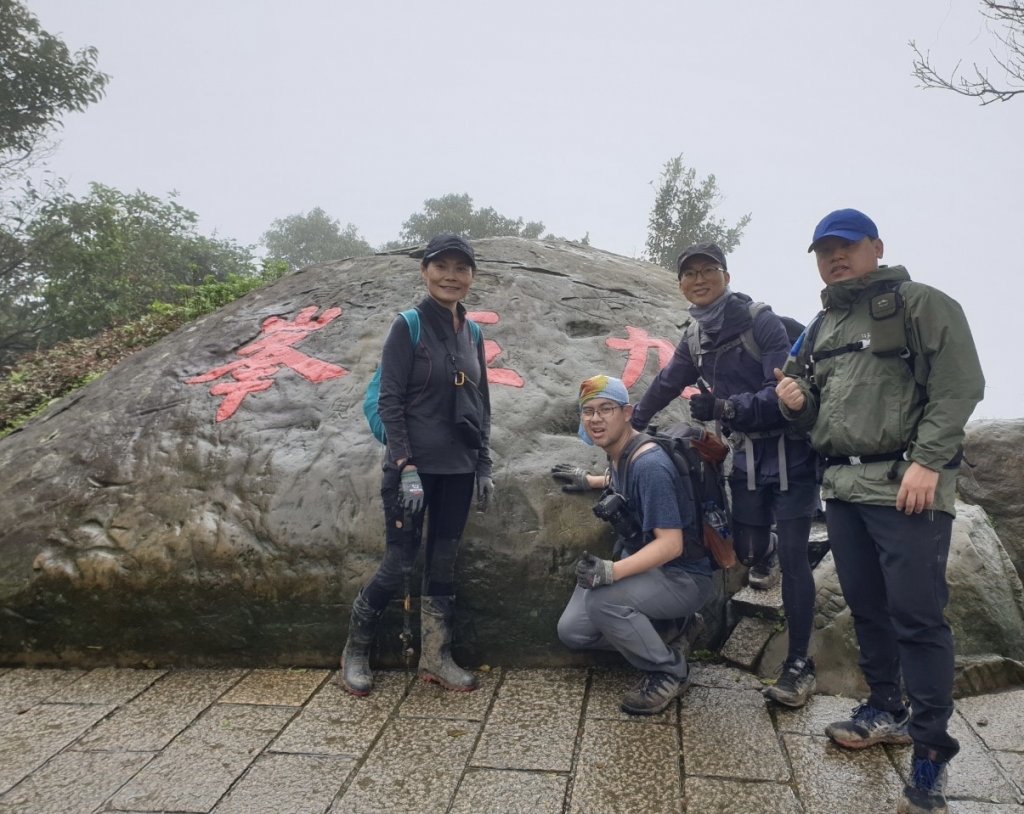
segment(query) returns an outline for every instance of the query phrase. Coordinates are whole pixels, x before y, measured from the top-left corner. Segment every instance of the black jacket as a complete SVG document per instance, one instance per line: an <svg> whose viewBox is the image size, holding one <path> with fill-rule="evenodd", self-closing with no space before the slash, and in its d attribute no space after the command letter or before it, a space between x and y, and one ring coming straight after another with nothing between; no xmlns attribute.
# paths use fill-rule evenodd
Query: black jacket
<svg viewBox="0 0 1024 814"><path fill-rule="evenodd" d="M474 472L481 476L490 476L492 467L489 447L490 425L490 405L483 340L474 346L471 332L466 323L465 310L461 303L456 306L461 328L455 333L450 312L428 296L416 305L421 324L419 344L413 349L407 322L400 316L396 318L384 343L381 361L381 376L378 410L386 431L389 462L411 457L418 470L433 474L458 474ZM468 448L455 435L453 423L454 401L454 377L457 367L480 388L484 404L484 445L479 451Z"/></svg>

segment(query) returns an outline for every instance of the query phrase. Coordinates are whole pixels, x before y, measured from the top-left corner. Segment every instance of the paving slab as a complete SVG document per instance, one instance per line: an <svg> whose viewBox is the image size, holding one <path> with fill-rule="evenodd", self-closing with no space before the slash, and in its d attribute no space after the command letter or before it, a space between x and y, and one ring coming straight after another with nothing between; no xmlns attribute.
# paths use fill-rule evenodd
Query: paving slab
<svg viewBox="0 0 1024 814"><path fill-rule="evenodd" d="M773 587L766 590L756 589L746 586L732 596L730 601L733 607L741 614L748 616L757 616L778 621L784 618L784 611L781 590L781 580Z"/></svg>
<svg viewBox="0 0 1024 814"><path fill-rule="evenodd" d="M759 660L764 649L769 640L776 631L777 621L762 618L745 616L740 620L733 630L725 644L720 650L720 654L724 659L746 669L753 669Z"/></svg>
<svg viewBox="0 0 1024 814"><path fill-rule="evenodd" d="M255 761L243 777L213 809L211 814L323 814L344 785L357 763L352 759L344 757L280 754L265 754Z"/></svg>
<svg viewBox="0 0 1024 814"><path fill-rule="evenodd" d="M685 784L686 811L695 814L751 814L756 811L774 814L805 814L792 789L787 785L769 782L746 782L697 777L687 777Z"/></svg>
<svg viewBox="0 0 1024 814"><path fill-rule="evenodd" d="M466 720L483 721L491 704L496 689L502 677L502 671L498 669L487 672L476 673L479 683L478 689L472 692L451 692L434 683L421 680L414 680L407 696L399 708L399 716L404 717L412 717L454 720Z"/></svg>
<svg viewBox="0 0 1024 814"><path fill-rule="evenodd" d="M453 797L482 725L472 721L450 721L438 726L436 721L425 719L397 719L390 722L343 795L330 809L330 814L392 814L397 811L406 814L440 814L446 811Z"/></svg>
<svg viewBox="0 0 1024 814"><path fill-rule="evenodd" d="M611 669L599 668L592 671L590 689L588 695L585 715L587 719L602 719L640 723L674 724L678 722L678 703L672 703L661 713L649 716L637 716L626 713L621 710L622 697L639 679L641 675L638 671L625 669Z"/></svg>
<svg viewBox="0 0 1024 814"><path fill-rule="evenodd" d="M48 699L50 703L104 704L122 705L138 695L166 674L167 670L155 670L105 667L90 670L72 683L60 688Z"/></svg>
<svg viewBox="0 0 1024 814"><path fill-rule="evenodd" d="M960 713L989 749L1014 752L1024 752L1024 689L1019 689L968 698L958 699L956 705Z"/></svg>
<svg viewBox="0 0 1024 814"><path fill-rule="evenodd" d="M111 711L112 706L103 705L37 704L22 714L5 717L0 732L0 794L5 792L58 752L74 741Z"/></svg>
<svg viewBox="0 0 1024 814"><path fill-rule="evenodd" d="M991 753L1006 773L1009 780L1014 783L1020 793L1024 794L1024 753L1019 753L996 751L992 751Z"/></svg>
<svg viewBox="0 0 1024 814"><path fill-rule="evenodd" d="M682 700L682 737L685 770L688 776L693 775L752 780L789 781L790 771L761 693L750 690L727 690L711 687L692 687Z"/></svg>
<svg viewBox="0 0 1024 814"><path fill-rule="evenodd" d="M66 670L22 668L11 670L0 676L0 711L14 712L19 713L47 700L50 696L79 679L86 672L82 670Z"/></svg>
<svg viewBox="0 0 1024 814"><path fill-rule="evenodd" d="M148 753L98 752L82 752L66 751L56 756L0 797L0 814L68 814L74 812L92 812L114 793L152 759L153 755Z"/></svg>
<svg viewBox="0 0 1024 814"><path fill-rule="evenodd" d="M295 713L293 708L232 705L214 705L115 795L112 802L115 808L145 811L208 812L228 790L264 747L272 740Z"/></svg>
<svg viewBox="0 0 1024 814"><path fill-rule="evenodd" d="M803 708L794 709L772 703L771 707L779 731L806 735L823 736L826 726L835 722L849 719L857 702L841 696L813 695Z"/></svg>
<svg viewBox="0 0 1024 814"><path fill-rule="evenodd" d="M548 771L570 771L587 681L587 673L577 670L508 670L504 678L471 762L474 767Z"/></svg>
<svg viewBox="0 0 1024 814"><path fill-rule="evenodd" d="M833 745L827 737L784 734L783 739L792 764L797 792L804 808L804 814L891 814L895 809L903 784L884 749L844 750Z"/></svg>
<svg viewBox="0 0 1024 814"><path fill-rule="evenodd" d="M594 719L586 721L569 809L574 814L631 814L681 811L682 793L680 767L680 750L677 729L671 726L639 726L634 723Z"/></svg>
<svg viewBox="0 0 1024 814"><path fill-rule="evenodd" d="M222 703L249 704L279 706L302 706L310 697L331 675L330 670L302 669L255 669L247 675L218 700Z"/></svg>
<svg viewBox="0 0 1024 814"><path fill-rule="evenodd" d="M78 741L74 747L81 750L160 751L193 720L244 675L247 670L224 670L177 670L169 672Z"/></svg>
<svg viewBox="0 0 1024 814"><path fill-rule="evenodd" d="M564 774L482 769L470 769L464 776L448 814L480 814L484 812L500 812L504 814L562 814L569 778Z"/></svg>
<svg viewBox="0 0 1024 814"><path fill-rule="evenodd" d="M732 666L717 664L697 664L693 666L692 686L716 687L723 689L732 689L763 690L764 685L757 676Z"/></svg>
<svg viewBox="0 0 1024 814"><path fill-rule="evenodd" d="M271 745L270 751L276 752L346 756L359 759L366 753L403 698L412 679L408 673L396 671L376 672L374 688L370 695L362 698L351 695L339 685L336 674L318 690L294 719Z"/></svg>
<svg viewBox="0 0 1024 814"><path fill-rule="evenodd" d="M950 814L1024 814L1024 806L1016 805L1007 805L981 802L979 801L967 801L949 800L949 806Z"/></svg>

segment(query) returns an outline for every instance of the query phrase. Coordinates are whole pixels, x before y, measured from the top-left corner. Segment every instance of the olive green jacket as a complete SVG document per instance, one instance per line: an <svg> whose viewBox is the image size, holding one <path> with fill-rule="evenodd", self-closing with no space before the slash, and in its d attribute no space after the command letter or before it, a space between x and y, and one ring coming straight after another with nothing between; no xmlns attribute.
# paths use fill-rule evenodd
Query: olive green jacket
<svg viewBox="0 0 1024 814"><path fill-rule="evenodd" d="M810 377L798 380L808 402L797 414L780 405L782 412L800 429L809 432L812 445L822 456L864 456L906 451L906 460L896 464L885 462L827 467L824 474L822 497L878 505L895 505L900 481L911 460L940 473L934 508L955 515L955 475L965 425L984 392L984 379L969 326L959 303L933 287L911 281L903 266L883 266L864 277L829 285L821 292L824 311L811 349L801 348L802 357L871 338L873 322L868 309L873 284L887 280L906 281L899 290L905 304L903 315L907 345L912 354L913 372L907 360L898 356L876 356L869 348L814 361Z"/></svg>

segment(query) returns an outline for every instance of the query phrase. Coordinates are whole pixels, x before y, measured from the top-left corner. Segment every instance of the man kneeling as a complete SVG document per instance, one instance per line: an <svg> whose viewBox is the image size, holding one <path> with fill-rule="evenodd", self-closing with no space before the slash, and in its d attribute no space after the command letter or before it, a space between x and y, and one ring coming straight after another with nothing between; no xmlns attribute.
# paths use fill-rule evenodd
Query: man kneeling
<svg viewBox="0 0 1024 814"><path fill-rule="evenodd" d="M567 484L564 490L606 489L594 513L612 523L619 536L615 551L620 555L614 562L584 553L576 566L577 586L558 623L559 639L573 649L615 649L643 674L622 700L622 710L635 715L655 714L664 710L688 686L689 670L683 654L665 644L654 622L692 617L712 594L712 564L698 538L695 507L678 471L667 453L629 425L633 409L622 380L601 375L585 380L580 387L581 438L606 450L609 458L609 476L593 475L565 464L554 468L553 477Z"/></svg>

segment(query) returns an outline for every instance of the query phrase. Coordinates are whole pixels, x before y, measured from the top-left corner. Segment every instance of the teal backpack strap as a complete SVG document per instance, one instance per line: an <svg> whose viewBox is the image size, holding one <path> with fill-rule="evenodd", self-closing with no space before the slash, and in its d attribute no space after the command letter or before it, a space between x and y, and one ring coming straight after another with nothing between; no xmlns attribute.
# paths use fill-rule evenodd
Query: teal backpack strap
<svg viewBox="0 0 1024 814"><path fill-rule="evenodd" d="M482 338L482 331L479 325L467 317L466 321L469 327L472 337L473 342L475 345L479 345Z"/></svg>
<svg viewBox="0 0 1024 814"><path fill-rule="evenodd" d="M412 308L400 312L407 323L409 330L411 342L414 348L419 343L420 335L420 319L418 309Z"/></svg>

